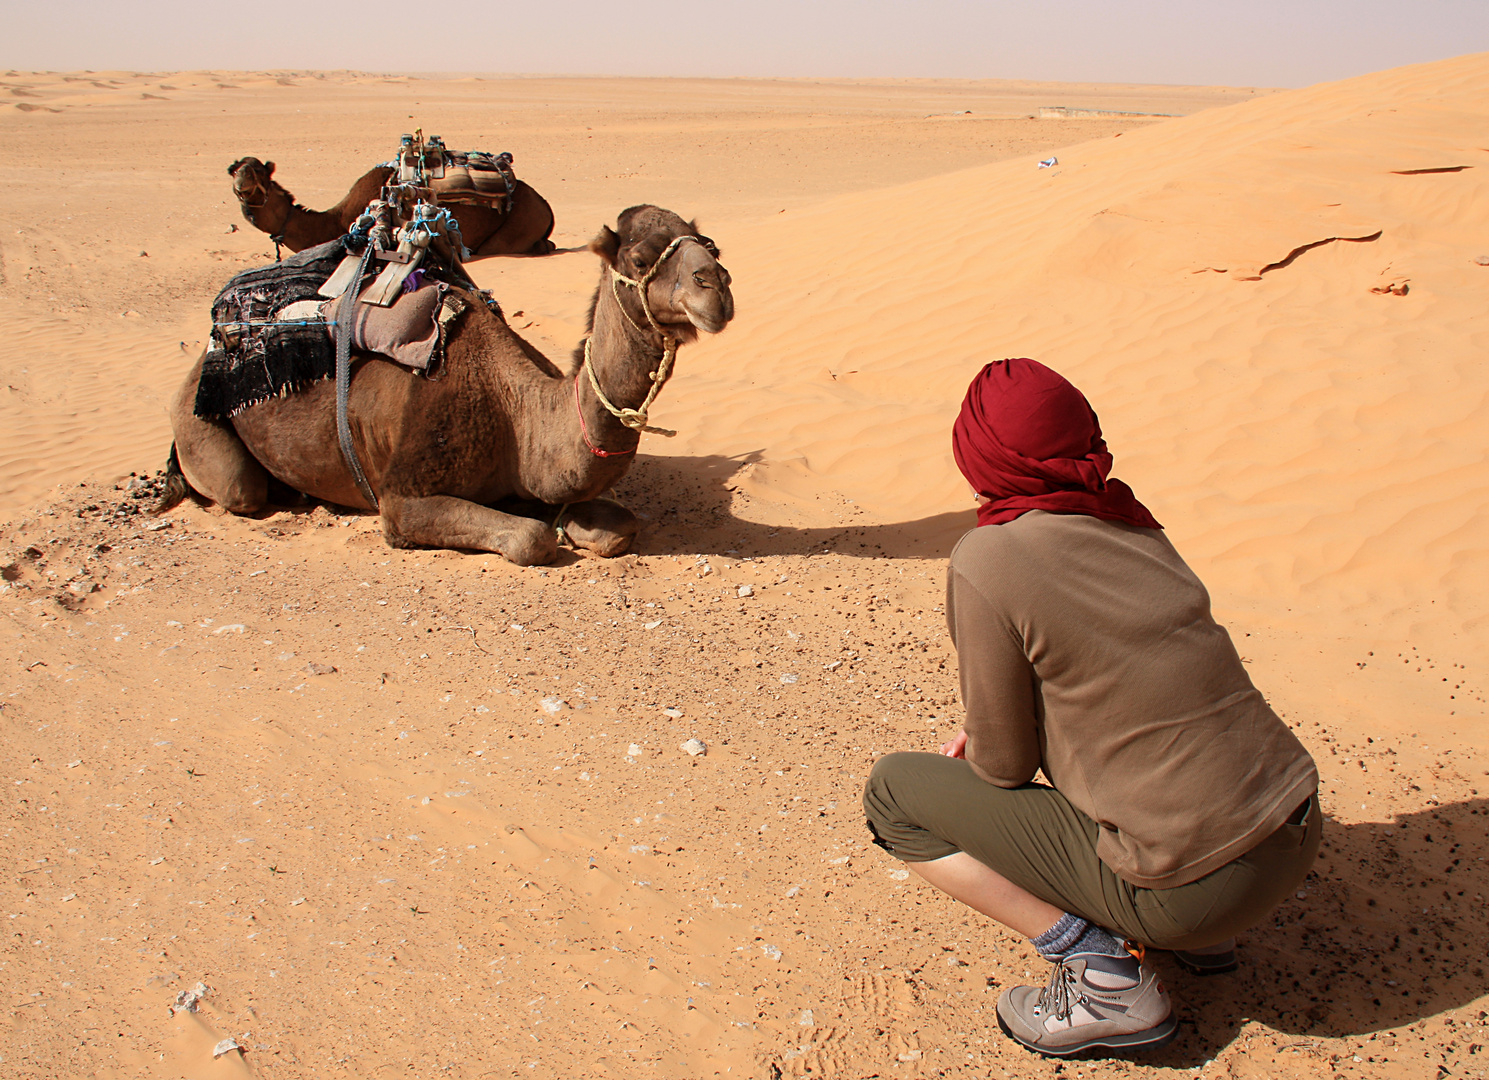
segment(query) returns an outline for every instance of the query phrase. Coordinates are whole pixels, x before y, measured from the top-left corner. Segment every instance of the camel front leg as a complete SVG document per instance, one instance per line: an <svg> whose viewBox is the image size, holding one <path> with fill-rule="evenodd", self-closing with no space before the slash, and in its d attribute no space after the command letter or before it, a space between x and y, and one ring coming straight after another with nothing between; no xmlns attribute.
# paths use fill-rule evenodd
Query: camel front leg
<svg viewBox="0 0 1489 1080"><path fill-rule="evenodd" d="M510 515L463 499L447 496L406 496L384 494L379 501L385 539L390 546L399 548L426 547L489 551L501 554L510 561L523 566L550 563L557 555L557 546L554 531L548 524L531 518Z"/></svg>

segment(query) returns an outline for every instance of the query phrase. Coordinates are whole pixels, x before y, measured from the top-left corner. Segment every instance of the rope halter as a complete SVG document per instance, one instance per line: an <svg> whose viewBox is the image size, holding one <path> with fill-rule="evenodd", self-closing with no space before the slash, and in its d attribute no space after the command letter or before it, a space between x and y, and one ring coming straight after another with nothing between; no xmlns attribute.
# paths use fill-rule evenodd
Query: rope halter
<svg viewBox="0 0 1489 1080"><path fill-rule="evenodd" d="M643 331L620 302L617 284L623 284L636 290L648 324L662 339L663 353L657 368L649 373L651 388L642 403L636 408L620 408L613 404L600 388L591 359L591 338L585 338L583 368L587 373L591 387L603 407L625 426L638 431L659 434L669 438L678 434L675 430L651 426L647 423L649 410L663 386L670 377L678 343L677 338L662 327L654 315L648 298L648 287L658 276L664 264L679 248L684 241L704 242L697 237L686 234L674 238L640 280L629 278L610 265L612 291L622 314L636 330Z"/></svg>

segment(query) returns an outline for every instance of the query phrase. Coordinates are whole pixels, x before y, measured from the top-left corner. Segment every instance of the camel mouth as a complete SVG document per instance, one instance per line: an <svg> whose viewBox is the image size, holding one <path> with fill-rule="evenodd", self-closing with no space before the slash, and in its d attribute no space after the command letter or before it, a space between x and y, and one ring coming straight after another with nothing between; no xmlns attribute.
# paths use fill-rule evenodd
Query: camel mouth
<svg viewBox="0 0 1489 1080"><path fill-rule="evenodd" d="M728 326L729 318L725 316L688 310L687 312L690 324L697 329L710 334L717 334L721 332Z"/></svg>
<svg viewBox="0 0 1489 1080"><path fill-rule="evenodd" d="M726 286L722 288L715 285L702 288L697 292L681 297L680 307L693 327L710 334L716 334L724 330L735 314L732 295Z"/></svg>

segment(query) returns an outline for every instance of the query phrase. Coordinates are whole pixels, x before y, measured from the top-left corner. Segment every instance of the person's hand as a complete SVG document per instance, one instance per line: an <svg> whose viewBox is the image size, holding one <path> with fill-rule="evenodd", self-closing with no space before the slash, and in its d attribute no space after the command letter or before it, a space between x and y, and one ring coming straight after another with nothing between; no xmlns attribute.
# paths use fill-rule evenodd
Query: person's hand
<svg viewBox="0 0 1489 1080"><path fill-rule="evenodd" d="M967 734L964 730L959 732L953 739L941 745L941 753L946 756L954 758L965 758L965 749L967 741Z"/></svg>

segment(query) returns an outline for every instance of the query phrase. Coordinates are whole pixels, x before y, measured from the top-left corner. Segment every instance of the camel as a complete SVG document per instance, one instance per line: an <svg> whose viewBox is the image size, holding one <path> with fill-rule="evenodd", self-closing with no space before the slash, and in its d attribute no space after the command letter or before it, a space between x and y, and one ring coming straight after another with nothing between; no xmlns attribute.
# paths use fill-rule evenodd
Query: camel
<svg viewBox="0 0 1489 1080"><path fill-rule="evenodd" d="M245 156L227 167L245 220L294 253L330 241L345 234L371 201L378 198L385 183L395 170L388 166L374 167L355 182L345 197L327 211L314 211L299 205L291 194L273 178L276 163ZM545 255L555 250L549 237L555 224L551 206L529 185L518 179L508 208L496 209L483 205L453 204L449 206L461 227L462 236L473 257L508 255Z"/></svg>
<svg viewBox="0 0 1489 1080"><path fill-rule="evenodd" d="M379 511L385 540L392 547L436 547L496 552L521 566L551 562L557 555L557 521L573 545L609 558L627 551L640 526L632 512L602 497L631 467L646 419L646 411L666 380L677 345L724 329L734 314L730 275L720 263L713 243L675 213L645 204L626 210L589 244L602 263L585 339L564 371L512 330L498 313L467 292L467 309L453 322L439 379L424 379L380 357L354 354L348 408L355 449L378 502L375 508L361 495L338 444L334 379L315 382L300 391L252 405L225 421L206 420L193 413L202 361L191 372L170 407L174 441L161 513L186 495L186 486L237 515L264 509L271 477L297 491L337 505Z"/></svg>

